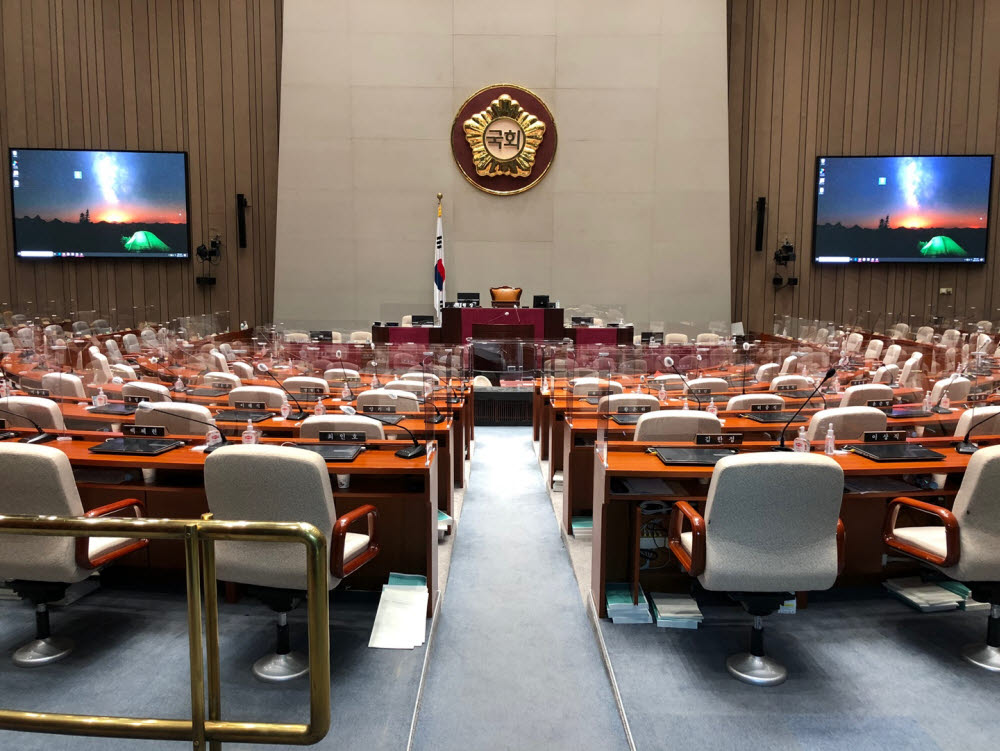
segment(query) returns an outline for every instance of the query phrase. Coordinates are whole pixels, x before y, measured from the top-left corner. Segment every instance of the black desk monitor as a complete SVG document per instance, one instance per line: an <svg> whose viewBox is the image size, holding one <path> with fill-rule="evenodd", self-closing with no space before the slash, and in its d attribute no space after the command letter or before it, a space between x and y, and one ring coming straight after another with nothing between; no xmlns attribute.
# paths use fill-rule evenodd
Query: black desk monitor
<svg viewBox="0 0 1000 751"><path fill-rule="evenodd" d="M550 307L550 302L549 295L534 295L533 300L532 307L537 308L546 308Z"/></svg>
<svg viewBox="0 0 1000 751"><path fill-rule="evenodd" d="M354 444L342 444L320 443L318 444L297 444L295 447L316 452L327 462L351 462L361 453L364 448L362 445Z"/></svg>
<svg viewBox="0 0 1000 751"><path fill-rule="evenodd" d="M593 320L594 320L592 316L571 316L571 322L573 326L588 326L593 325Z"/></svg>
<svg viewBox="0 0 1000 751"><path fill-rule="evenodd" d="M412 315L411 322L413 326L428 326L432 325L434 321L434 317L430 315Z"/></svg>
<svg viewBox="0 0 1000 751"><path fill-rule="evenodd" d="M88 448L89 453L106 454L113 454L143 456L157 456L184 445L183 441L167 439L155 439L124 437L108 438L104 443Z"/></svg>

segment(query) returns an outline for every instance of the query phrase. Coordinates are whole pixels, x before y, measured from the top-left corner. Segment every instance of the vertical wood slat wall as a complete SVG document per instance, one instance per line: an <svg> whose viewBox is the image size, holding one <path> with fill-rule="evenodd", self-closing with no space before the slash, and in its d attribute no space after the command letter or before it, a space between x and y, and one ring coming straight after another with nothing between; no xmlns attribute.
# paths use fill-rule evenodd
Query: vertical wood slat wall
<svg viewBox="0 0 1000 751"><path fill-rule="evenodd" d="M870 265L851 267L820 266L811 263L815 158L821 155L998 154L997 140L1000 75L1000 3L989 0L729 0L729 95L733 286L733 320L742 320L755 330L769 330L775 314L843 321L867 311L922 323L932 314L993 319L1000 318L1000 256L995 225L1000 221L1000 180L992 180L991 225L986 265ZM786 237L796 246L797 262L779 272L799 278L798 287L773 288L774 251ZM755 205L759 195L768 198L763 252L754 252ZM938 295L940 287L954 288L954 297Z"/></svg>
<svg viewBox="0 0 1000 751"><path fill-rule="evenodd" d="M53 299L59 311L95 309L131 317L132 307L155 306L161 319L229 309L232 325L264 322L272 317L276 204L282 0L4 0L0 5L0 153L6 162L8 148L15 147L188 151L191 250L218 233L223 243L222 263L210 268L218 280L214 287L197 287L195 277L204 273L197 258L185 261L20 261L14 256L7 166L0 177L0 300L21 308L30 300L42 314ZM247 246L239 249L235 193L247 195Z"/></svg>

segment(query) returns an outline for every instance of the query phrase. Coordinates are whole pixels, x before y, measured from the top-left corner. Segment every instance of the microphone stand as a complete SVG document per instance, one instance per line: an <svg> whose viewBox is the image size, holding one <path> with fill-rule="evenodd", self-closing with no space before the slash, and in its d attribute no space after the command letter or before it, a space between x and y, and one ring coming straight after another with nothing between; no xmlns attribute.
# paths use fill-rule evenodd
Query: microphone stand
<svg viewBox="0 0 1000 751"><path fill-rule="evenodd" d="M691 391L690 386L687 381L677 368L672 358L667 357L667 363L678 376L681 380L687 390L695 400L698 406L697 408L701 411L701 402L699 396Z"/></svg>
<svg viewBox="0 0 1000 751"><path fill-rule="evenodd" d="M816 395L826 382L836 374L836 368L831 366L827 371L824 377L816 387L813 392L799 407L784 426L782 428L779 440L779 445L772 448L772 451L780 451L784 452L791 451L785 444L785 434L789 427L795 420L812 398Z"/></svg>
<svg viewBox="0 0 1000 751"><path fill-rule="evenodd" d="M290 392L284 386L270 371L265 364L261 363L258 366L258 370L269 376L278 386L294 403L298 411L297 415L289 415L290 419L297 420L305 419L307 414L303 409L296 397Z"/></svg>
<svg viewBox="0 0 1000 751"><path fill-rule="evenodd" d="M993 413L971 425L965 434L961 442L956 445L956 452L962 454L971 454L976 452L980 447L976 444L971 442L971 435L974 429L986 422L998 417L998 413Z"/></svg>

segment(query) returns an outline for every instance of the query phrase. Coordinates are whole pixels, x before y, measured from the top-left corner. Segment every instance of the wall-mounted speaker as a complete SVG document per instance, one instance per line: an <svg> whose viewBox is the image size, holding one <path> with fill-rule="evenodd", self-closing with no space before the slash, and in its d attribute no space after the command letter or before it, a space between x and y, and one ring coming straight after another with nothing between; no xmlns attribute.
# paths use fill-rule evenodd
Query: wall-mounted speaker
<svg viewBox="0 0 1000 751"><path fill-rule="evenodd" d="M766 197L758 197L756 204L756 218L755 241L755 251L760 252L763 250L764 229L765 221L766 201Z"/></svg>

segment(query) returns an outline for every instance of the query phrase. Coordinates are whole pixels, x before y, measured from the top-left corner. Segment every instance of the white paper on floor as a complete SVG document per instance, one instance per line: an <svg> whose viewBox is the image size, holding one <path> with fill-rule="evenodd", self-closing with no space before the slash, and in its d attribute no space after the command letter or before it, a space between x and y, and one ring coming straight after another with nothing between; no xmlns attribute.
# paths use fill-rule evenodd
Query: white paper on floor
<svg viewBox="0 0 1000 751"><path fill-rule="evenodd" d="M425 637L428 594L427 587L384 585L369 643L369 648L400 649L412 649L423 644Z"/></svg>

